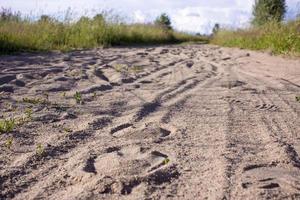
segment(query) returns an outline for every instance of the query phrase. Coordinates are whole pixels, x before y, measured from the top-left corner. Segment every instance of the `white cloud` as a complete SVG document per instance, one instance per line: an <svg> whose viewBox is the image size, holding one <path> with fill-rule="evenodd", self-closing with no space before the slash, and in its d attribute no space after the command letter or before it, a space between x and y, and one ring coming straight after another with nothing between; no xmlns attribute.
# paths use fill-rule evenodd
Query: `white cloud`
<svg viewBox="0 0 300 200"><path fill-rule="evenodd" d="M242 26L249 21L249 12L247 11L239 10L235 8L213 8L213 9L205 7L206 8L200 7L190 7L181 9L172 13L171 16L173 21L173 25L179 30L192 32L209 33L212 29L215 23L219 23L223 25L236 27L238 26ZM191 13L193 14L191 17Z"/></svg>
<svg viewBox="0 0 300 200"><path fill-rule="evenodd" d="M141 12L143 11L137 10L133 12L135 13L134 14L133 19L135 23L141 23L146 22L146 16Z"/></svg>

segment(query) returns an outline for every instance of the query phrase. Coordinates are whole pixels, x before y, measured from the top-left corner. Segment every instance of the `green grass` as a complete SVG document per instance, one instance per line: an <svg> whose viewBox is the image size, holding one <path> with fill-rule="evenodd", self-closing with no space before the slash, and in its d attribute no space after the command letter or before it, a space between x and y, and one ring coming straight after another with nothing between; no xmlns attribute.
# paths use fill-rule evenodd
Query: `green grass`
<svg viewBox="0 0 300 200"><path fill-rule="evenodd" d="M5 143L5 145L8 149L12 149L11 148L13 144L14 139L11 137L7 139Z"/></svg>
<svg viewBox="0 0 300 200"><path fill-rule="evenodd" d="M27 118L28 119L32 119L32 116L33 112L31 108L26 108L25 110L25 114Z"/></svg>
<svg viewBox="0 0 300 200"><path fill-rule="evenodd" d="M75 99L77 104L83 104L82 94L80 92L76 92L74 95L74 99Z"/></svg>
<svg viewBox="0 0 300 200"><path fill-rule="evenodd" d="M22 19L17 17L0 17L0 53L7 53L27 51L42 51L59 50L66 51L76 49L83 49L104 46L122 45L143 44L160 44L195 41L197 42L206 41L203 37L186 34L164 29L164 28L150 24L127 24L114 20L106 20L102 17L96 17L92 19L85 17L76 22L65 21L61 22L50 18L46 20L35 21ZM8 10L2 10L2 16L15 16Z"/></svg>
<svg viewBox="0 0 300 200"><path fill-rule="evenodd" d="M13 131L13 130L15 127L16 126L15 121L14 119L3 119L5 120L0 120L0 133L5 133Z"/></svg>
<svg viewBox="0 0 300 200"><path fill-rule="evenodd" d="M255 50L269 50L275 54L281 54L300 55L300 20L296 20L285 23L279 23L271 22L263 26L258 27L254 27L246 29L233 31L234 30L221 30L215 35L211 41L211 43L223 46L232 47L237 47Z"/></svg>
<svg viewBox="0 0 300 200"><path fill-rule="evenodd" d="M36 145L36 153L38 156L42 156L45 152L43 145L39 143L39 144Z"/></svg>

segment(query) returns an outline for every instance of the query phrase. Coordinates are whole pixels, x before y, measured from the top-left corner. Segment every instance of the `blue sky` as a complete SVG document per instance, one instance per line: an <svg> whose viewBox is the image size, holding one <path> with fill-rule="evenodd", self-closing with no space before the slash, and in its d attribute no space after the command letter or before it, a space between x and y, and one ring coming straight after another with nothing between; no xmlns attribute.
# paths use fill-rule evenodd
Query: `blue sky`
<svg viewBox="0 0 300 200"><path fill-rule="evenodd" d="M70 7L75 15L92 15L99 12L111 10L115 13L124 17L126 21L133 22L150 22L154 20L156 16L165 11L171 18L173 25L177 30L193 32L209 33L215 23L219 23L223 26L230 27L241 27L246 26L251 18L251 11L254 0L0 0L0 7L10 8L13 10L21 11L22 13L34 15L47 14L55 16L61 16ZM287 0L288 10L287 18L293 18L300 9L300 0Z"/></svg>

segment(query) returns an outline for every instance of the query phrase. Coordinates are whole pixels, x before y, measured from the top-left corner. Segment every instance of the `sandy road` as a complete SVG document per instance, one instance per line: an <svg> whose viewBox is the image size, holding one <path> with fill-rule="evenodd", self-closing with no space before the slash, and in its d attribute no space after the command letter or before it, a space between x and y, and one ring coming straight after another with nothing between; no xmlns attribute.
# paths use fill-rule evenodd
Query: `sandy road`
<svg viewBox="0 0 300 200"><path fill-rule="evenodd" d="M281 58L265 54L205 45L159 47L99 49L62 54L58 53L34 55L4 56L0 57L0 89L1 117L19 119L31 108L32 116L9 133L0 134L0 199L268 199L300 199L300 103L295 100L295 96L300 96L300 61ZM77 104L74 98L75 91L80 93L83 104ZM6 142L13 137L12 147L8 148ZM37 102L27 101L23 97Z"/></svg>

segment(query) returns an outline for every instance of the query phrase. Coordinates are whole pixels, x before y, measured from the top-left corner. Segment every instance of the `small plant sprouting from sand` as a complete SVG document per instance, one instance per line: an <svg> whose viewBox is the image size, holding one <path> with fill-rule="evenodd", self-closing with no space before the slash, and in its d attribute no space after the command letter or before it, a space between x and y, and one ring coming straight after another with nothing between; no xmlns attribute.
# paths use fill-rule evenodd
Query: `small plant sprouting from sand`
<svg viewBox="0 0 300 200"><path fill-rule="evenodd" d="M96 99L97 97L97 93L95 91L93 94L93 99Z"/></svg>
<svg viewBox="0 0 300 200"><path fill-rule="evenodd" d="M170 161L170 159L169 158L165 158L163 161L163 165L167 165Z"/></svg>
<svg viewBox="0 0 300 200"><path fill-rule="evenodd" d="M73 132L72 129L65 127L62 129L67 133L72 133Z"/></svg>
<svg viewBox="0 0 300 200"><path fill-rule="evenodd" d="M43 145L39 143L39 144L36 145L36 153L38 156L42 156L44 153L44 149Z"/></svg>
<svg viewBox="0 0 300 200"><path fill-rule="evenodd" d="M29 98L25 97L24 99L23 97L23 102L25 103L34 104L35 105L40 103L43 101L39 98Z"/></svg>
<svg viewBox="0 0 300 200"><path fill-rule="evenodd" d="M0 133L5 133L13 131L13 128L14 130L16 124L15 123L15 119L3 119L5 120L0 120Z"/></svg>
<svg viewBox="0 0 300 200"><path fill-rule="evenodd" d="M32 115L33 113L32 108L27 108L26 107L25 114L28 120L29 118L31 120L32 119Z"/></svg>
<svg viewBox="0 0 300 200"><path fill-rule="evenodd" d="M47 93L46 96L45 94L46 99L38 98L28 98L26 97L21 100L25 103L36 105L39 104L50 104L50 102L48 100L49 97Z"/></svg>
<svg viewBox="0 0 300 200"><path fill-rule="evenodd" d="M66 96L66 92L63 92L62 95L63 98L67 97Z"/></svg>
<svg viewBox="0 0 300 200"><path fill-rule="evenodd" d="M114 15L109 13L101 13L92 18L83 17L78 20L73 19L68 16L69 12L66 12L66 20L56 19L49 16L43 16L38 20L30 20L36 17L30 17L23 18L20 13L15 13L8 9L3 8L0 12L1 28L1 42L4 44L0 46L0 53L5 53L32 50L36 51L55 50L60 50L65 51L80 48L90 48L102 46L110 46L124 44L165 44L183 42L201 42L208 41L208 37L194 35L173 30L154 23L150 24L131 24L120 21L120 17ZM70 62L71 55L63 59Z"/></svg>
<svg viewBox="0 0 300 200"><path fill-rule="evenodd" d="M113 66L116 71L120 73L128 73L129 71L129 67L125 64L117 64Z"/></svg>
<svg viewBox="0 0 300 200"><path fill-rule="evenodd" d="M80 92L76 92L74 95L74 99L75 99L77 104L83 104L82 94Z"/></svg>
<svg viewBox="0 0 300 200"><path fill-rule="evenodd" d="M11 103L7 103L6 106L7 110L12 112L16 111L16 107L12 104Z"/></svg>
<svg viewBox="0 0 300 200"><path fill-rule="evenodd" d="M135 74L139 73L143 71L143 67L139 66L133 66L130 70Z"/></svg>
<svg viewBox="0 0 300 200"><path fill-rule="evenodd" d="M5 143L5 146L10 150L13 144L13 137L11 137L7 139Z"/></svg>
<svg viewBox="0 0 300 200"><path fill-rule="evenodd" d="M300 103L300 96L296 96L296 101Z"/></svg>

